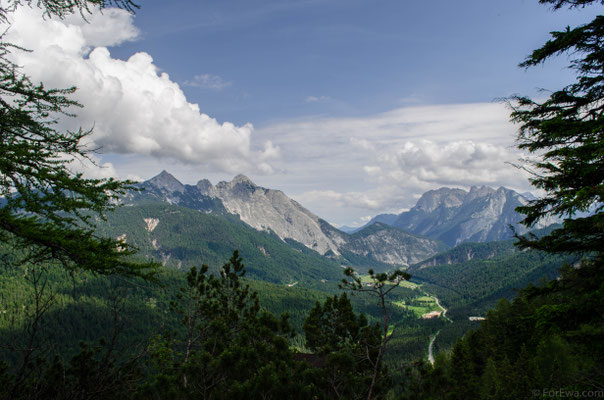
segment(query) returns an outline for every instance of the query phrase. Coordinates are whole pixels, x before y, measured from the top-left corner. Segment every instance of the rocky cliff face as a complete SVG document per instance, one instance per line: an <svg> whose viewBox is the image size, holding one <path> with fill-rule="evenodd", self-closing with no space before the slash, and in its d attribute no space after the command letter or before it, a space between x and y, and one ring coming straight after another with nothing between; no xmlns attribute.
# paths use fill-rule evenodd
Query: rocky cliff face
<svg viewBox="0 0 604 400"><path fill-rule="evenodd" d="M293 239L318 252L324 254L330 251L335 255L339 255L338 246L322 231L319 218L296 202L285 195L282 191L263 188L254 184L250 179L242 175L238 175L230 182L220 182L209 192L220 199L228 212L239 215L242 221L259 230L271 230L282 239Z"/></svg>
<svg viewBox="0 0 604 400"><path fill-rule="evenodd" d="M195 185L183 185L171 175L164 171L159 175L141 184L148 199L164 201L208 213L228 213L238 215L243 222L260 231L271 231L283 240L294 240L323 255L330 257L343 257L342 252L352 255L356 261L368 264L373 260L379 263L406 265L417 262L437 253L445 248L442 243L426 238L419 238L414 235L386 225L377 225L351 235L337 229L285 195L282 191L264 188L257 185L244 175L239 175L229 182L219 182L214 186L207 180L201 180Z"/></svg>
<svg viewBox="0 0 604 400"><path fill-rule="evenodd" d="M414 235L394 227L378 222L350 236L348 240L342 247L354 254L368 257L387 264L404 265L410 265L423 260L437 253L449 248L442 243L431 239Z"/></svg>
<svg viewBox="0 0 604 400"><path fill-rule="evenodd" d="M515 191L502 187L495 189L485 186L480 187L472 187L469 192L459 189L443 188L426 192L412 209L399 215L392 225L416 234L438 239L451 246L466 242L483 242L510 239L514 234L508 225L512 225L520 233L524 233L527 229L518 223L523 217L516 212L515 208L526 203L527 199Z"/></svg>
<svg viewBox="0 0 604 400"><path fill-rule="evenodd" d="M318 217L278 190L268 189L258 186L244 175L238 175L230 182L220 182L214 186L206 179L201 180L195 185L184 185L164 170L161 174L142 183L141 187L145 189L145 195L160 200L206 212L219 213L223 211L233 214L237 214L243 222L258 230L271 231L282 239L291 239L299 242L321 254L339 255L338 246L322 231L320 221Z"/></svg>

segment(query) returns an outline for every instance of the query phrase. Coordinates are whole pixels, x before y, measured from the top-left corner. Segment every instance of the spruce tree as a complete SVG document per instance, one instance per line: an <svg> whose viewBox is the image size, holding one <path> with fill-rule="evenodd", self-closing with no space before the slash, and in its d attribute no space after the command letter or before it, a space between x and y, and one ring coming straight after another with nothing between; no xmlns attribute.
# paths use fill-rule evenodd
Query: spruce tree
<svg viewBox="0 0 604 400"><path fill-rule="evenodd" d="M10 52L27 51L0 39L0 239L26 251L30 262L59 262L71 269L83 269L104 274L136 275L150 277L157 265L151 263L135 263L129 258L136 250L128 244L115 239L98 237L94 230L94 221L115 207L115 200L131 187L132 182L112 179L87 179L82 174L73 172L71 162L78 159L91 160L91 151L82 144L82 139L91 134L91 130L63 131L57 128L59 118L71 117L69 110L80 105L69 97L76 88L48 89L41 83L32 82L10 58ZM130 10L137 6L126 0L114 1L86 0L52 1L14 0L0 4L0 22L6 32L9 13L22 6L37 6L43 9L47 17L61 17L78 12L84 15L96 7L117 6Z"/></svg>
<svg viewBox="0 0 604 400"><path fill-rule="evenodd" d="M518 147L536 155L539 159L526 168L533 174L531 181L535 187L546 192L542 198L532 201L516 210L525 215L523 223L530 226L542 218L559 217L564 219L563 227L542 238L533 236L519 237L521 246L553 252L601 252L604 247L604 116L604 16L600 15L585 25L551 33L551 39L535 51L519 66L527 68L538 65L557 55L568 54L573 56L570 67L578 74L575 82L559 90L553 91L547 100L539 102L528 97L516 96L509 101L513 108L512 120L519 124ZM565 7L584 7L594 3L604 4L603 0L540 0L544 4L551 4L554 9Z"/></svg>

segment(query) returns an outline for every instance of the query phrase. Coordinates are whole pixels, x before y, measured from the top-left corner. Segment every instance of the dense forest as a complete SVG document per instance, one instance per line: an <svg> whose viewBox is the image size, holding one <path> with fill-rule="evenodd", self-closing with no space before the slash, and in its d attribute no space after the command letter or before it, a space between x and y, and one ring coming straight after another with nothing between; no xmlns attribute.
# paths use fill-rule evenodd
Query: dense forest
<svg viewBox="0 0 604 400"><path fill-rule="evenodd" d="M520 66L533 67L560 53L570 53L577 82L554 92L542 103L520 96L509 99L513 120L519 124L518 147L539 156L528 168L533 172L532 184L545 194L518 209L529 227L542 218L561 217L564 223L545 234L518 236L513 244L470 245L451 250L447 265L422 265L383 272L365 268L363 276L349 266L318 257L301 245L293 249L269 234L247 234L234 217L231 224L182 209L159 205L119 209L116 200L134 188L133 182L110 179L89 179L70 170L69 159L90 157L82 141L91 131L59 131L56 116L69 117L68 108L80 106L68 97L75 89L48 89L29 80L7 55L21 49L0 41L0 355L0 399L378 399L506 399L604 396L604 201L604 149L602 115L604 56L602 45L604 17L599 16L590 23L551 34L551 40L531 54ZM138 6L128 0L35 1L23 0L0 5L0 20L17 7L42 7L48 16L84 15L93 7L117 6L133 12ZM157 232L159 245L149 241L142 222L149 212L167 217ZM598 0L539 0L555 9L604 3ZM161 260L160 245L170 247L187 265ZM108 224L118 225L129 240L107 236ZM182 243L172 233L186 230L201 240ZM428 350L436 355L434 362L425 360ZM471 251L472 259L453 263ZM137 219L141 225L138 229L127 221ZM434 311L439 317L421 319ZM197 219L203 230L188 222ZM518 286L541 279L541 283Z"/></svg>

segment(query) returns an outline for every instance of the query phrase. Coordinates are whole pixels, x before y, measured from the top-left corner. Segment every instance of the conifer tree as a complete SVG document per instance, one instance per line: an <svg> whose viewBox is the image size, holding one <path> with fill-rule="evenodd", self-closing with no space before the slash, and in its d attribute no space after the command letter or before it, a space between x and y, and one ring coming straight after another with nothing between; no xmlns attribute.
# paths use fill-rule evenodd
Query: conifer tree
<svg viewBox="0 0 604 400"><path fill-rule="evenodd" d="M365 316L361 314L356 315L346 293L339 296L328 297L323 304L317 302L305 320L304 327L307 347L325 360L319 381L319 387L327 397L339 399L362 399L367 398L372 381L374 369L381 343L380 324L369 324Z"/></svg>
<svg viewBox="0 0 604 400"><path fill-rule="evenodd" d="M71 269L79 268L105 274L136 275L150 277L157 265L151 263L141 264L132 262L129 258L135 251L129 244L114 239L97 237L94 232L94 220L115 207L114 201L131 187L132 182L112 179L90 179L72 171L71 162L76 159L90 160L91 150L82 145L82 139L91 134L91 130L63 131L56 128L59 118L70 118L69 108L81 106L70 97L76 88L48 89L41 83L34 83L11 61L10 52L27 51L5 41L0 36L0 240L27 251L28 260L37 262L56 261ZM4 31L9 28L7 14L22 6L37 6L43 9L47 17L61 17L78 12L84 16L94 8L114 6L132 10L137 6L128 0L70 0L66 1L50 0L13 0L0 4L0 22Z"/></svg>
<svg viewBox="0 0 604 400"><path fill-rule="evenodd" d="M390 273L375 273L372 268L368 271L369 277L371 282L364 285L360 278L351 267L345 269L346 278L343 279L340 288L357 292L366 293L377 298L378 306L381 312L380 338L375 357L369 357L369 350L367 353L373 368L372 377L367 396L367 400L377 397L375 391L379 386L379 381L384 374L383 360L389 341L392 339L396 326L390 326L391 318L391 313L388 308L389 302L389 294L405 280L409 280L411 276L407 272L400 270L396 270Z"/></svg>
<svg viewBox="0 0 604 400"><path fill-rule="evenodd" d="M570 67L577 73L576 82L552 93L547 100L540 102L527 97L517 96L511 99L513 109L512 120L520 125L518 137L518 147L536 155L538 159L527 168L533 175L531 182L535 187L544 191L545 196L516 209L525 215L523 223L530 226L545 217L559 217L564 219L563 227L542 238L533 237L519 237L521 246L553 252L601 252L604 246L604 16L600 15L587 24L551 33L551 39L535 51L519 66L527 68L541 64L556 55L569 54L573 56ZM554 9L565 7L584 7L591 4L604 4L603 0L539 0L543 4L551 4ZM590 215L577 217L582 212Z"/></svg>
<svg viewBox="0 0 604 400"><path fill-rule="evenodd" d="M150 376L149 382L140 388L140 398L150 399L305 399L313 396L312 386L305 383L301 376L297 376L297 365L289 348L287 338L293 335L286 316L278 318L261 309L256 292L242 282L245 272L244 265L236 250L230 260L221 268L218 276L209 274L207 264L198 269L193 267L187 275L187 287L182 289L182 295L172 305L173 311L181 315L184 328L184 335L165 335L157 339L153 346L152 365L155 373Z"/></svg>

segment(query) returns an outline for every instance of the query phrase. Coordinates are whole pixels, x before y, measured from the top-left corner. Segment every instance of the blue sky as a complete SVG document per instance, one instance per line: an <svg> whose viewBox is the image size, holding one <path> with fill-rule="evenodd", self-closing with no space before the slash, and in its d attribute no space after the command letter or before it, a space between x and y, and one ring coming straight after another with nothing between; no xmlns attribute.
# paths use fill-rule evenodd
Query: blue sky
<svg viewBox="0 0 604 400"><path fill-rule="evenodd" d="M171 3L151 0L143 3L134 23L142 30L141 39L111 50L114 56L126 58L136 51L145 51L152 55L156 64L182 85L197 75L215 75L229 85L218 89L182 86L188 98L217 119L239 123L252 122L257 125L280 119L316 114L358 116L382 112L402 105L484 102L515 93L533 93L536 87L558 87L561 79L569 81L563 62L526 72L516 67L523 58L546 39L549 31L585 21L592 15L584 10L554 13L534 1L503 1L481 0L454 2L441 0L415 2L395 0L376 1L356 0L274 1L179 1L177 8Z"/></svg>
<svg viewBox="0 0 604 400"><path fill-rule="evenodd" d="M78 15L62 20L43 20L37 10L23 9L14 14L7 38L34 51L13 55L31 77L53 87L78 86L77 98L84 106L76 119L61 122L67 128L95 126L95 133L88 139L103 152L95 157L102 170L80 165L87 174L146 179L166 169L187 184L207 177L215 183L243 172L262 186L280 189L335 225L358 225L380 212L398 212L413 206L420 193L443 186L467 188L472 185L506 186L522 191L531 189L526 176L509 164L521 162L524 155L514 148L515 127L509 123L509 111L497 99L516 94L546 96L539 89L557 89L573 80L566 55L529 71L516 67L527 54L547 40L548 32L590 21L602 7L554 12L532 0L401 1L397 0L221 0L167 2L146 0L135 16L114 9L92 15L85 24Z"/></svg>

